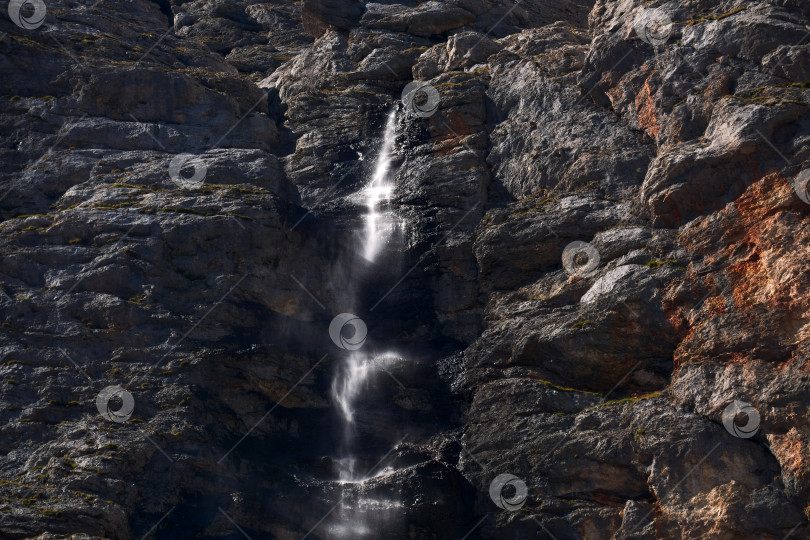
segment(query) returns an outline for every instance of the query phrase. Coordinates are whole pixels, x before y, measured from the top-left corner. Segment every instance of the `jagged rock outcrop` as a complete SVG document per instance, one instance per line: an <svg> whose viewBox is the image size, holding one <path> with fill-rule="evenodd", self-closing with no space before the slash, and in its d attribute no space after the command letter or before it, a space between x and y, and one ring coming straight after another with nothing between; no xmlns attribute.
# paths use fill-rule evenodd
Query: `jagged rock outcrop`
<svg viewBox="0 0 810 540"><path fill-rule="evenodd" d="M0 116L0 354L0 535L4 538L226 538L243 530L254 538L607 538L810 538L810 345L809 197L801 181L810 165L810 8L803 0L558 1L529 4L482 0L383 3L322 0L252 4L242 0L136 1L84 5L48 0L44 25L27 29L0 17ZM327 329L332 316L362 307L372 350L395 350L404 360L374 373L360 398L365 407L357 427L366 445L356 459L370 479L348 484L337 479L342 465L333 452L345 439L336 427L332 377L339 368ZM406 225L389 253L377 263L357 262L363 207L356 194L372 173L386 117L397 110L391 209ZM121 386L133 395L135 410L126 423L106 420L95 407L98 394L107 386ZM505 473L526 485L526 499L510 511L491 497L492 481ZM567 245L588 242L593 271L563 265ZM727 410L737 401L749 407L729 421ZM422 94L402 92L413 80L424 84Z"/></svg>

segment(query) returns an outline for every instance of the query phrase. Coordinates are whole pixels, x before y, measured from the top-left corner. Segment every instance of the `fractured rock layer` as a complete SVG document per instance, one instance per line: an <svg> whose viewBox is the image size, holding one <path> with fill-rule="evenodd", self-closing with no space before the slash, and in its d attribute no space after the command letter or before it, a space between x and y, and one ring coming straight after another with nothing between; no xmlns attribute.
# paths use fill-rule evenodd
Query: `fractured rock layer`
<svg viewBox="0 0 810 540"><path fill-rule="evenodd" d="M329 0L253 4L240 0L69 2L48 0L44 24L30 29L0 18L1 181L0 186L0 535L4 538L224 538L238 534L234 523L253 538L337 537L334 517L348 509L374 525L353 537L509 539L810 538L810 324L810 197L802 180L810 165L810 8L804 0L569 1L527 4L493 0L387 3ZM398 440L379 475L348 487L336 481L338 444L330 385L338 363L327 329L334 315L352 310L356 299L374 345L400 351L406 360L375 379L364 396L370 439L357 464L373 472L388 440ZM376 264L358 265L359 192L370 175L388 113L397 109L391 210L407 224L402 246ZM124 422L109 421L96 410L96 397L108 386L121 386L134 396L134 413ZM573 241L588 242L600 257L594 272L579 276L563 267L563 250ZM526 499L510 512L490 497L491 482L504 473L527 485ZM418 115L402 94L414 79L436 90L436 113ZM397 412L393 424L375 417L378 400ZM723 415L735 401L750 407L740 416ZM374 501L399 501L381 511Z"/></svg>

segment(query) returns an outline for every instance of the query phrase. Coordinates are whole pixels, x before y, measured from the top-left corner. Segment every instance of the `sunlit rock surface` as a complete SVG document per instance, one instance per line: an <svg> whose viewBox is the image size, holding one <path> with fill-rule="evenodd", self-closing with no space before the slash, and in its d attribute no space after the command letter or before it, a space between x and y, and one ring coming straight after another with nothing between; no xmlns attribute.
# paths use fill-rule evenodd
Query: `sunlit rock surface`
<svg viewBox="0 0 810 540"><path fill-rule="evenodd" d="M810 538L810 325L810 200L802 172L810 168L810 7L804 0L569 1L528 4L491 0L380 3L344 0L256 3L235 0L48 2L42 25L24 30L4 10L0 19L0 371L0 538L238 538L287 538L496 539ZM354 437L348 447L333 386L346 355L328 335L330 320L355 311L369 329L364 351L375 362L352 397ZM396 118L389 170L393 190L377 203L402 226L372 257L363 257L366 203L360 194L372 178L392 110ZM121 386L133 395L134 411L123 423L99 415L95 398L107 386ZM600 256L595 271L580 276L563 267L563 250L573 241L588 242ZM492 481L505 473L526 484L526 498L509 511L489 496ZM429 84L439 97L435 111L420 116L402 92L413 79ZM753 408L730 423L723 413L737 400ZM355 475L341 479L349 446ZM750 434L734 430L756 420Z"/></svg>

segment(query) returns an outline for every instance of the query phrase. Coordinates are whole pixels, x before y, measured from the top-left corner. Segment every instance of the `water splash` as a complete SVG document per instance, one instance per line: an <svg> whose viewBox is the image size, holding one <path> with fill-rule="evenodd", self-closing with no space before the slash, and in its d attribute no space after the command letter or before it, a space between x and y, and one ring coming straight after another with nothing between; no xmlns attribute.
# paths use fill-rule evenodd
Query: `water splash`
<svg viewBox="0 0 810 540"><path fill-rule="evenodd" d="M332 396L344 423L344 457L336 461L339 468L339 478L341 482L359 482L368 478L367 473L358 472L353 454L355 439L355 432L356 408L358 399L368 392L375 378L381 375L391 376L389 369L402 360L399 355L392 353L370 355L357 351L347 357L343 367L332 383Z"/></svg>
<svg viewBox="0 0 810 540"><path fill-rule="evenodd" d="M330 539L372 540L379 537L383 528L395 526L401 518L403 504L398 495L388 497L368 491L367 483L373 479L396 472L386 454L372 467L378 423L386 418L385 410L392 405L388 396L382 401L381 396L386 394L383 377L393 377L389 369L404 359L396 353L374 354L359 350L348 352L332 382L331 395L343 427L343 441L338 456L333 461L342 492L348 503L341 502L329 522L325 524ZM380 256L392 252L390 245L397 231L404 231L405 221L394 214L389 204L394 191L392 168L392 156L396 135L396 107L388 115L382 139L382 146L375 162L371 180L352 198L365 206L364 227L356 232L363 237L359 257L376 264ZM378 271L384 269L378 265L373 270ZM360 286L356 281L354 290Z"/></svg>
<svg viewBox="0 0 810 540"><path fill-rule="evenodd" d="M340 509L343 519L339 522L331 524L328 528L329 532L328 539L375 540L381 538L381 533L387 525L399 515L404 507L404 503L397 501L392 501L371 496L359 496L347 504L342 504Z"/></svg>
<svg viewBox="0 0 810 540"><path fill-rule="evenodd" d="M365 218L365 235L363 245L362 256L370 262L374 262L381 249L390 239L394 232L402 227L402 222L386 207L395 188L390 176L392 153L396 136L396 107L389 114L383 136L383 145L377 159L373 175L370 181L361 193L365 200L367 211Z"/></svg>

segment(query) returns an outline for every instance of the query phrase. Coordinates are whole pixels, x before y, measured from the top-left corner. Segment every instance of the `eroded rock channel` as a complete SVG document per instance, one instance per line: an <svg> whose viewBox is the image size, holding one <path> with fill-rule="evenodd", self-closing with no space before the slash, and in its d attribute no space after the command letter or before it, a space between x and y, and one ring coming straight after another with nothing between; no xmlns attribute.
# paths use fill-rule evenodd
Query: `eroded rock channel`
<svg viewBox="0 0 810 540"><path fill-rule="evenodd" d="M0 539L508 539L810 539L810 324L810 6L802 0L556 0L534 3L488 0L410 2L193 0L10 1L0 15L0 358Z"/></svg>

